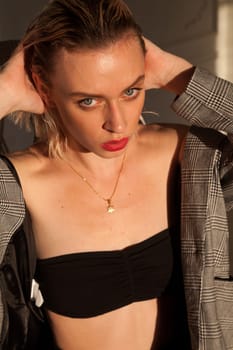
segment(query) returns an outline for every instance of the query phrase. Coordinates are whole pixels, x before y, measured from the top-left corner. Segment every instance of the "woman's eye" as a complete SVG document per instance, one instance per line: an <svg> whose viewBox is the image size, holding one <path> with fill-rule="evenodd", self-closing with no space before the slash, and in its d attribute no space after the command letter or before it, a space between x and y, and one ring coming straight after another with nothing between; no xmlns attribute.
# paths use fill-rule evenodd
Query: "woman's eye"
<svg viewBox="0 0 233 350"><path fill-rule="evenodd" d="M136 98L141 90L143 89L140 88L130 88L125 91L125 95L130 98Z"/></svg>
<svg viewBox="0 0 233 350"><path fill-rule="evenodd" d="M125 94L128 96L133 96L135 94L136 90L137 89L131 88L127 90L126 90Z"/></svg>
<svg viewBox="0 0 233 350"><path fill-rule="evenodd" d="M79 100L79 105L85 107L91 107L95 105L95 100L92 98L86 98L84 99L80 101Z"/></svg>

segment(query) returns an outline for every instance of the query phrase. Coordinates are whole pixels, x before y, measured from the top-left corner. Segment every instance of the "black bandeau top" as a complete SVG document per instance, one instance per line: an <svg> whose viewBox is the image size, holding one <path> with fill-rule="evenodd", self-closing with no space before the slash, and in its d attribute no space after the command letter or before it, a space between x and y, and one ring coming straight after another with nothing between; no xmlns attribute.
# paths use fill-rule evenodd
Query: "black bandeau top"
<svg viewBox="0 0 233 350"><path fill-rule="evenodd" d="M169 231L167 229L143 241L129 246L121 250L89 252L74 253L45 259L37 260L36 279L40 286L44 302L46 308L58 314L70 317L79 318L87 318L92 317L106 313L135 302L157 298L161 296L169 282L171 276L173 263L171 242L170 241Z"/></svg>

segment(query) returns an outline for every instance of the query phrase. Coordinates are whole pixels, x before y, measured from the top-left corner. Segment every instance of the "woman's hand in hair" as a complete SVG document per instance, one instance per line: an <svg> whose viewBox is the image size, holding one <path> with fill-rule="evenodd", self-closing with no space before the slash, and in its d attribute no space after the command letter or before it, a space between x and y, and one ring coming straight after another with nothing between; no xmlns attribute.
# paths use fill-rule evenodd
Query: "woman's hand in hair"
<svg viewBox="0 0 233 350"><path fill-rule="evenodd" d="M27 75L24 69L24 56L22 50L18 49L12 56L2 69L0 73L0 116L2 117L13 112L18 111L23 111L30 112L38 114L42 114L44 111L44 104L42 100L29 80Z"/></svg>
<svg viewBox="0 0 233 350"><path fill-rule="evenodd" d="M182 58L170 53L163 50L146 38L144 38L147 52L146 51L145 62L146 71L145 88L148 89L156 89L161 88L172 92L178 95L184 91L193 74L194 68L192 64L186 60Z"/></svg>

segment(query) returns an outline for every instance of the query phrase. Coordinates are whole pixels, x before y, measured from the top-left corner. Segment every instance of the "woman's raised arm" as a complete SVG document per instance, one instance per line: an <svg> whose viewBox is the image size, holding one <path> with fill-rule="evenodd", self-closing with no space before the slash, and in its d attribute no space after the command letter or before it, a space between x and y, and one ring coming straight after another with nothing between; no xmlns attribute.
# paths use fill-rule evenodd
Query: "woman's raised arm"
<svg viewBox="0 0 233 350"><path fill-rule="evenodd" d="M177 95L183 93L187 85L191 78L194 71L194 67L191 63L184 59L175 55L165 51L160 48L148 39L144 38L147 52L146 53L146 70L145 89L152 89L161 88L167 90L176 94Z"/></svg>
<svg viewBox="0 0 233 350"><path fill-rule="evenodd" d="M30 112L38 114L42 114L44 111L44 105L40 97L29 80L25 72L24 67L24 56L22 50L17 50L12 56L6 64L2 68L0 72L0 118L15 111L23 111Z"/></svg>

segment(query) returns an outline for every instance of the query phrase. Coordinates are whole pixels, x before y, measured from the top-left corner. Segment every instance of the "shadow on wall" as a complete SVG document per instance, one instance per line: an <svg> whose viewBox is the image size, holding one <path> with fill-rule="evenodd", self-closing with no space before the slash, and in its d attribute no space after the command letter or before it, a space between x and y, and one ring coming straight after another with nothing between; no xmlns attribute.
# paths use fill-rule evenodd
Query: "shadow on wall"
<svg viewBox="0 0 233 350"><path fill-rule="evenodd" d="M1 66L7 61L11 54L17 46L19 41L17 40L9 40L7 41L0 41L0 66Z"/></svg>

